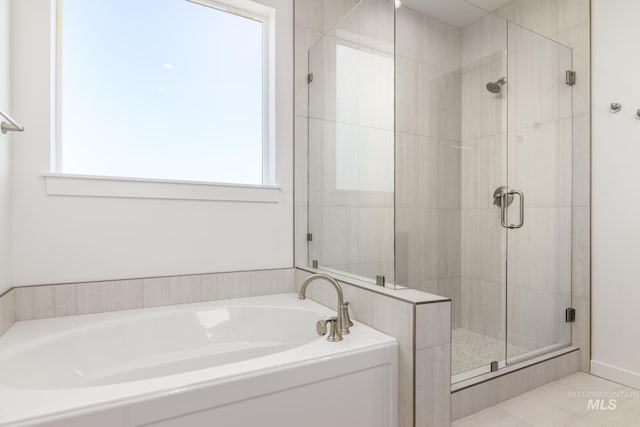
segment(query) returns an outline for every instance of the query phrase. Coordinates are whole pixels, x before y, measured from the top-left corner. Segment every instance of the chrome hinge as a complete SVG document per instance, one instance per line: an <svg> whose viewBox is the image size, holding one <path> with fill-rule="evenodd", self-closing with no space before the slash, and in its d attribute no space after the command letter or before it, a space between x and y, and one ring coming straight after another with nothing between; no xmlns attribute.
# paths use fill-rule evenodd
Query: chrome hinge
<svg viewBox="0 0 640 427"><path fill-rule="evenodd" d="M307 76L307 83L311 83L312 82L314 78L314 74L313 73L309 73Z"/></svg>
<svg viewBox="0 0 640 427"><path fill-rule="evenodd" d="M574 86L576 83L576 72L571 70L567 70L566 73L566 84L570 86Z"/></svg>
<svg viewBox="0 0 640 427"><path fill-rule="evenodd" d="M576 310L573 308L567 308L565 312L565 321L568 323L575 322L575 320Z"/></svg>
<svg viewBox="0 0 640 427"><path fill-rule="evenodd" d="M377 275L376 278L376 285L378 286L385 287L385 284L386 280L385 276L381 275Z"/></svg>
<svg viewBox="0 0 640 427"><path fill-rule="evenodd" d="M307 241L310 242L313 240L313 236L312 233L307 233Z"/></svg>
<svg viewBox="0 0 640 427"><path fill-rule="evenodd" d="M498 361L492 361L490 364L490 370L491 372L495 372L498 371L499 368Z"/></svg>
<svg viewBox="0 0 640 427"><path fill-rule="evenodd" d="M316 260L312 260L312 268L317 269L319 265L318 261Z"/></svg>

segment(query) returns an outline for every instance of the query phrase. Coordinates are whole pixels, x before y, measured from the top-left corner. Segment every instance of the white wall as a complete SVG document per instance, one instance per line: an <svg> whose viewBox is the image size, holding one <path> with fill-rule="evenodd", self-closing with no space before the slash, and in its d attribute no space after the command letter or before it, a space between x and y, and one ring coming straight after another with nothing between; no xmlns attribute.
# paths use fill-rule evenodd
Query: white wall
<svg viewBox="0 0 640 427"><path fill-rule="evenodd" d="M640 307L640 221L640 198L638 198L640 178L640 121L634 115L640 104L640 58L637 43L640 33L637 21L640 14L640 3L635 0L592 0L593 106L593 134L592 291L592 372L599 375L636 387L640 387L640 323L637 318ZM608 111L610 102L620 102L623 106L621 113L613 114Z"/></svg>
<svg viewBox="0 0 640 427"><path fill-rule="evenodd" d="M52 41L53 17L50 2L43 0L21 0L13 2L12 21L15 25L12 42L13 49L12 64L14 94L13 113L23 120L26 131L15 140L12 156L13 167L12 176L12 213L15 220L12 227L12 284L17 285L100 280L227 271L291 267L293 263L293 180L292 176L293 106L292 82L293 62L292 2L288 0L259 0L264 4L276 7L278 36L276 42L277 107L276 116L277 164L276 183L283 188L280 202L276 204L238 203L223 202L46 196L42 174L50 171L52 120Z"/></svg>
<svg viewBox="0 0 640 427"><path fill-rule="evenodd" d="M10 205L10 142L11 134L0 134L0 294L10 286ZM10 19L10 0L0 0L0 109L10 114L9 58L10 52L9 45Z"/></svg>

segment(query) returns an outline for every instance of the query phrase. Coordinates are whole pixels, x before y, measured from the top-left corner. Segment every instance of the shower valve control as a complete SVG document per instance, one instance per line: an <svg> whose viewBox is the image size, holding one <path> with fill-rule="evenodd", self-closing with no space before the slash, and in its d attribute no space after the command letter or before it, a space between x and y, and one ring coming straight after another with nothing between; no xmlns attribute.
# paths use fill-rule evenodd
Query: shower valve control
<svg viewBox="0 0 640 427"><path fill-rule="evenodd" d="M510 192L509 188L505 186L501 186L495 190L493 196L494 202L493 202L495 206L500 207L502 206L502 198L505 197L506 201L506 206L508 207L513 203L514 197Z"/></svg>

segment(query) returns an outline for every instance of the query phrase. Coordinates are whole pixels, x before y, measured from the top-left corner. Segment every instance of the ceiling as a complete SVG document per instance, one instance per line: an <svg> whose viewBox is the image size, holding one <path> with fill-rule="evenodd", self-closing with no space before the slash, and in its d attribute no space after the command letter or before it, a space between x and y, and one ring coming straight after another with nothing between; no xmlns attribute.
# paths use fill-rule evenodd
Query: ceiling
<svg viewBox="0 0 640 427"><path fill-rule="evenodd" d="M488 11L494 11L508 3L513 0L463 0L467 3L469 3Z"/></svg>
<svg viewBox="0 0 640 427"><path fill-rule="evenodd" d="M487 15L488 11L494 11L511 0L413 0L401 0L402 5L450 24L457 27L462 28Z"/></svg>

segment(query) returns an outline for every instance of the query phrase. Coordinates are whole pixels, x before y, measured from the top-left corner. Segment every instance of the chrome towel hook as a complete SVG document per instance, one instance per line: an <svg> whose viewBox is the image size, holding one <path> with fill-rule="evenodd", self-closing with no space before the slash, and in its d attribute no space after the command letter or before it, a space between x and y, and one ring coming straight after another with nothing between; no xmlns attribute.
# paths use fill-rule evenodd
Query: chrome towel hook
<svg viewBox="0 0 640 427"><path fill-rule="evenodd" d="M615 113L617 113L621 111L622 107L623 106L619 103L611 103L610 106L610 112Z"/></svg>
<svg viewBox="0 0 640 427"><path fill-rule="evenodd" d="M20 132L24 131L24 127L19 124L7 114L0 110L0 116L4 117L8 122L0 122L0 129L3 135L10 131L15 132Z"/></svg>
<svg viewBox="0 0 640 427"><path fill-rule="evenodd" d="M636 114L636 118L639 119L640 119L640 109L637 109Z"/></svg>

